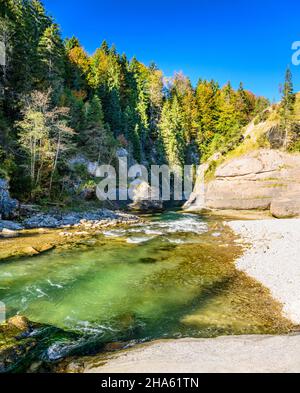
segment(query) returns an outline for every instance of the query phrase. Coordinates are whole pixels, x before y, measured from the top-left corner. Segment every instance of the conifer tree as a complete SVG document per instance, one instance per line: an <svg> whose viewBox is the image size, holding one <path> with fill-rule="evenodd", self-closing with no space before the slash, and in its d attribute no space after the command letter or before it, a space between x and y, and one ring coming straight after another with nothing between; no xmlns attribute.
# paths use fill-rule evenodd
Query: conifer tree
<svg viewBox="0 0 300 393"><path fill-rule="evenodd" d="M199 115L200 128L197 139L199 146L200 154L205 157L208 152L208 147L211 142L217 131L217 124L219 116L219 106L218 95L220 94L219 90L219 86L216 85L214 81L209 82L207 81L199 81L196 91L196 95Z"/></svg>
<svg viewBox="0 0 300 393"><path fill-rule="evenodd" d="M99 164L101 163L110 164L114 156L116 143L108 126L104 122L104 116L100 98L96 94L92 99L85 104L85 128L83 134L83 144L85 153L91 160L95 161Z"/></svg>
<svg viewBox="0 0 300 393"><path fill-rule="evenodd" d="M292 74L290 68L288 68L286 72L284 85L283 90L282 105L286 115L290 114L293 110L294 105L295 101L294 86L293 88Z"/></svg>
<svg viewBox="0 0 300 393"><path fill-rule="evenodd" d="M149 125L151 137L155 139L158 137L158 126L161 116L162 109L164 97L163 92L163 73L159 70L155 64L151 64L149 68L148 87L149 85Z"/></svg>
<svg viewBox="0 0 300 393"><path fill-rule="evenodd" d="M51 87L56 94L60 94L63 87L64 75L65 69L64 67L65 63L63 42L62 42L59 30L57 25L53 24L45 30L39 42L38 49L38 53L40 61L40 79L42 82L41 87L45 89Z"/></svg>
<svg viewBox="0 0 300 393"><path fill-rule="evenodd" d="M168 100L165 104L162 112L162 116L159 128L160 128L161 136L164 147L165 152L167 161L170 166L184 166L185 152L184 134L183 123L183 117L180 108L179 102L177 97L175 96L172 100Z"/></svg>
<svg viewBox="0 0 300 393"><path fill-rule="evenodd" d="M283 149L287 149L290 143L290 140L292 136L292 116L295 103L295 97L293 84L292 75L290 68L288 68L285 75L285 82L283 88L283 92L281 114L281 127L283 134Z"/></svg>

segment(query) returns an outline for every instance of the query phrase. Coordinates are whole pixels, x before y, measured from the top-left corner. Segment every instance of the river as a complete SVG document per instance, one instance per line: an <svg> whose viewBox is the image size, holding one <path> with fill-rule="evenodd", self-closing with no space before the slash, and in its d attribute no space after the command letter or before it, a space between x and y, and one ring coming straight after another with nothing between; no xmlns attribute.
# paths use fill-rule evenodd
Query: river
<svg viewBox="0 0 300 393"><path fill-rule="evenodd" d="M0 263L0 299L7 307L8 316L22 315L35 322L48 327L38 330L39 342L34 360L41 359L47 362L57 361L67 356L88 354L103 350L108 343L121 343L126 346L155 339L193 337L215 337L221 335L273 333L281 333L287 330L286 321L280 316L280 307L262 286L235 269L234 261L243 251L234 234L223 224L221 219L205 218L195 214L185 214L174 212L161 214L145 217L146 223L101 232L71 248L60 248L38 256L15 259Z"/></svg>

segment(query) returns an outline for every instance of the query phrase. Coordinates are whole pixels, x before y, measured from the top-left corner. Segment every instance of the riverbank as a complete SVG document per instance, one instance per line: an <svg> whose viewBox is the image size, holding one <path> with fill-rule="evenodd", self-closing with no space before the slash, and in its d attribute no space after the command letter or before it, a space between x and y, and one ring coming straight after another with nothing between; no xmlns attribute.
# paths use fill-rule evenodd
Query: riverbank
<svg viewBox="0 0 300 393"><path fill-rule="evenodd" d="M101 373L165 373L219 373L300 373L300 335L291 335L289 336L256 336L222 337L214 339L196 339L168 340L155 342L118 353L113 354L109 357L100 356L89 360L82 359L81 364L71 363L66 372Z"/></svg>
<svg viewBox="0 0 300 393"><path fill-rule="evenodd" d="M272 297L282 303L285 316L295 324L300 326L300 265L299 261L300 249L300 219L288 219L285 220L234 221L229 223L230 228L244 239L245 243L251 244L250 248L246 250L242 257L237 260L236 265L238 269L244 272L261 283L271 291Z"/></svg>

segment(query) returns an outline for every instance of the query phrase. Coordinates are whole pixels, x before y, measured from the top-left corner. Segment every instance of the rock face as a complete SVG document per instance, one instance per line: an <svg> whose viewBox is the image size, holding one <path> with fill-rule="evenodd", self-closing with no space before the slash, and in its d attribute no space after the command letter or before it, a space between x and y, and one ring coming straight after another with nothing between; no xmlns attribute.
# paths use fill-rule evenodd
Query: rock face
<svg viewBox="0 0 300 393"><path fill-rule="evenodd" d="M294 155L274 150L267 150L263 149L254 151L246 155L226 162L216 170L214 180L205 185L203 191L198 183L193 194L185 207L189 210L202 210L209 209L232 210L270 210L273 215L278 218L293 217L300 215L300 155Z"/></svg>
<svg viewBox="0 0 300 393"><path fill-rule="evenodd" d="M4 179L0 179L0 216L5 219L13 218L16 217L19 205L18 201L15 200L10 197L8 181Z"/></svg>

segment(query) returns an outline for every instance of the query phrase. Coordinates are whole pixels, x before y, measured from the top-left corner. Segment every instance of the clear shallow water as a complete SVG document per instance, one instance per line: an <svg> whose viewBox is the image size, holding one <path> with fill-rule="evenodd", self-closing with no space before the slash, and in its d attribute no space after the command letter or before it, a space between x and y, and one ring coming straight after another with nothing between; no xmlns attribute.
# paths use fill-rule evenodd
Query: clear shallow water
<svg viewBox="0 0 300 393"><path fill-rule="evenodd" d="M42 352L37 355L52 361L73 354L82 354L101 349L104 344L116 341L137 342L159 338L202 337L211 337L223 334L270 333L284 331L288 325L280 316L280 308L262 287L235 270L233 260L241 251L233 242L232 234L218 222L206 221L196 215L171 213L149 217L147 223L124 229L107 230L72 249L61 249L32 258L24 258L0 264L0 300L6 304L9 316L21 314L33 321L59 329L47 330L43 340Z"/></svg>

